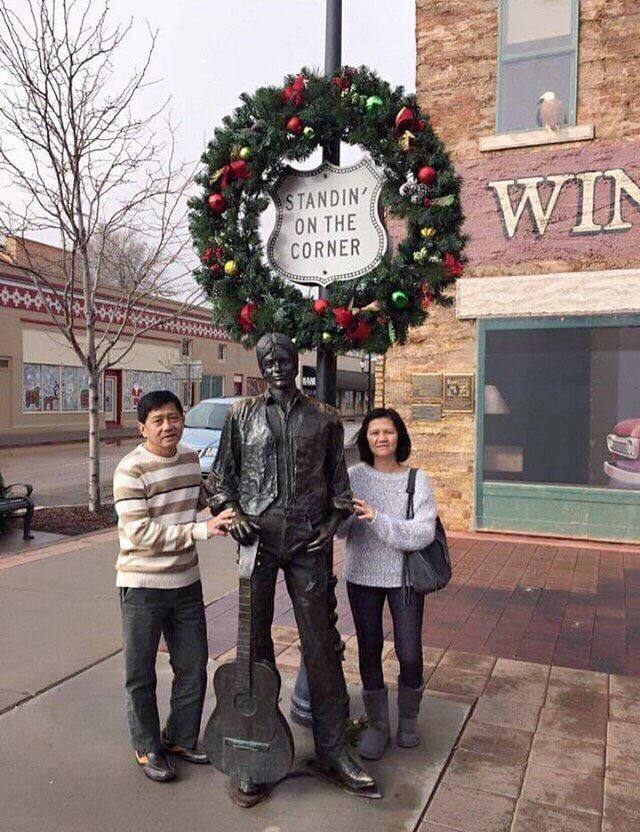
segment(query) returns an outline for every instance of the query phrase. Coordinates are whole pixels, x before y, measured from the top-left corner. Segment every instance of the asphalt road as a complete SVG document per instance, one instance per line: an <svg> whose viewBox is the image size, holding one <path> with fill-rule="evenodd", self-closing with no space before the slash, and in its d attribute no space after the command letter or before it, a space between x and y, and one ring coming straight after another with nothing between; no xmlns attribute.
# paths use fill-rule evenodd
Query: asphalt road
<svg viewBox="0 0 640 832"><path fill-rule="evenodd" d="M88 445L84 443L65 444L0 449L0 467L5 483L25 482L33 485L36 505L47 506L85 504L88 498ZM136 438L111 444L101 444L101 478L103 499L110 499L112 494L112 477L119 460L139 442Z"/></svg>
<svg viewBox="0 0 640 832"><path fill-rule="evenodd" d="M86 504L88 497L88 446L84 443L67 444L0 449L0 470L6 483L25 482L33 485L36 505L42 506ZM103 487L102 500L112 499L112 477L119 460L137 444L138 439L133 439L101 445L101 482ZM357 452L352 448L347 448L347 463L350 465L357 461Z"/></svg>

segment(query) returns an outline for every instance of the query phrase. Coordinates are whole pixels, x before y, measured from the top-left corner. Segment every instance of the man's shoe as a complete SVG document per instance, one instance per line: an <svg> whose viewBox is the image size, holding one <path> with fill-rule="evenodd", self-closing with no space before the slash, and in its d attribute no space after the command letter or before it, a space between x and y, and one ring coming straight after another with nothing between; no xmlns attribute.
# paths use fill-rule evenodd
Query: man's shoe
<svg viewBox="0 0 640 832"><path fill-rule="evenodd" d="M193 749L188 749L176 744L169 743L163 731L162 738L162 746L165 753L183 759L188 762L195 764L204 765L211 764L206 751L202 747L198 745Z"/></svg>
<svg viewBox="0 0 640 832"><path fill-rule="evenodd" d="M319 771L345 788L350 793L368 797L381 797L374 780L362 766L352 759L345 750L329 757L323 757L318 759L316 764Z"/></svg>
<svg viewBox="0 0 640 832"><path fill-rule="evenodd" d="M145 753L140 753L136 752L136 760L141 767L145 775L150 779L156 782L167 782L175 779L175 771L170 761L163 750L157 751L149 751Z"/></svg>

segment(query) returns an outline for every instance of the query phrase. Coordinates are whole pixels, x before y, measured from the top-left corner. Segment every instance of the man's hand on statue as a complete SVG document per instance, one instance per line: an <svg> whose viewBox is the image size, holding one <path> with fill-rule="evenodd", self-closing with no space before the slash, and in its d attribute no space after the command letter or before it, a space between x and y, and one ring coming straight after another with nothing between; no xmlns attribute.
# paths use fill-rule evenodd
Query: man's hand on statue
<svg viewBox="0 0 640 832"><path fill-rule="evenodd" d="M353 501L355 514L359 520L372 521L375 519L376 513L376 509L374 508L364 500L354 497Z"/></svg>
<svg viewBox="0 0 640 832"><path fill-rule="evenodd" d="M235 516L234 510L230 508L224 510L216 516L207 520L207 537L210 538L214 536L226 536L229 530L229 528Z"/></svg>

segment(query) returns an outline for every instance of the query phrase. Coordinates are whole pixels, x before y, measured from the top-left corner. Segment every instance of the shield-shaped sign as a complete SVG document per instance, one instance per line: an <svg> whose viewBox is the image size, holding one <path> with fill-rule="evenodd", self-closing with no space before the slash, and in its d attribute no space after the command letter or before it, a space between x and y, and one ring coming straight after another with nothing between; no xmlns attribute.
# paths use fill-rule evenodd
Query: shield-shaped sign
<svg viewBox="0 0 640 832"><path fill-rule="evenodd" d="M379 202L382 180L370 157L363 157L358 163L347 167L337 167L327 162L310 171L288 168L276 182L272 194L276 209L276 224L267 245L267 258L271 267L283 277L298 283L325 285L358 277L374 269L381 261L387 251L388 239L379 211Z"/></svg>

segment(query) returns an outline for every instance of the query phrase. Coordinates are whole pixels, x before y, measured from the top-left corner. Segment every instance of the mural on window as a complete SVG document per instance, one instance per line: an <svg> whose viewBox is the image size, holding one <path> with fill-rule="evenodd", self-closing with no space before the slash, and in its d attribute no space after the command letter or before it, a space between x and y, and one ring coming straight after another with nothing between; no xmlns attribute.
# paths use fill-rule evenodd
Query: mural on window
<svg viewBox="0 0 640 832"><path fill-rule="evenodd" d="M23 412L72 412L87 411L89 406L89 395L88 374L85 368L53 365L24 363L23 368ZM100 409L102 409L102 385L99 383L100 395Z"/></svg>
<svg viewBox="0 0 640 832"><path fill-rule="evenodd" d="M178 382L173 379L169 373L133 370L126 370L123 374L123 411L135 411L143 395L148 392L160 389L169 390L178 396Z"/></svg>
<svg viewBox="0 0 640 832"><path fill-rule="evenodd" d="M41 368L39 364L29 364L25 363L23 366L23 408L24 412L41 411Z"/></svg>

